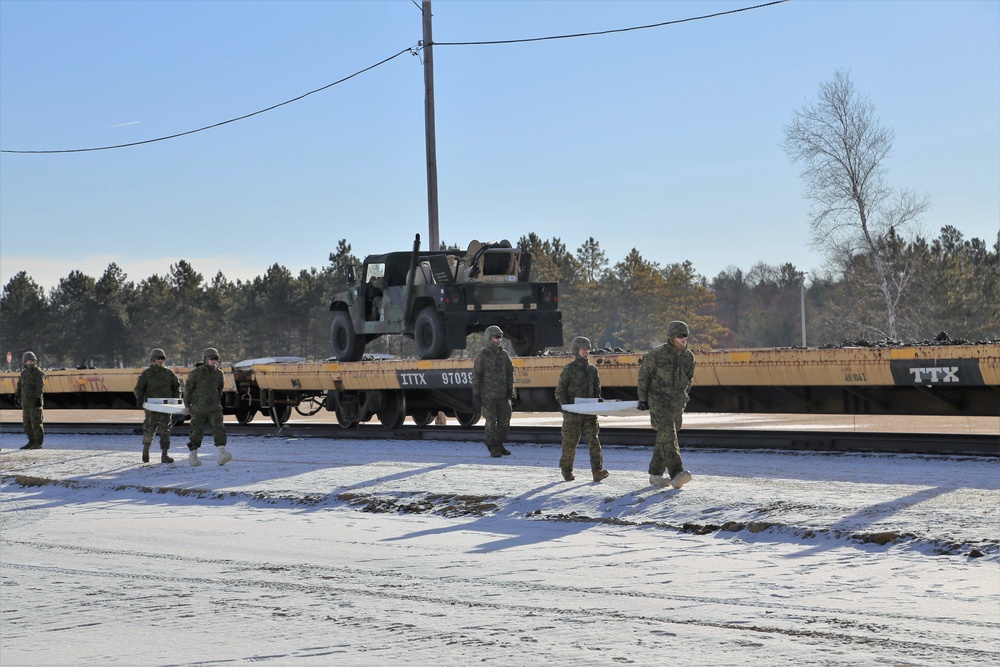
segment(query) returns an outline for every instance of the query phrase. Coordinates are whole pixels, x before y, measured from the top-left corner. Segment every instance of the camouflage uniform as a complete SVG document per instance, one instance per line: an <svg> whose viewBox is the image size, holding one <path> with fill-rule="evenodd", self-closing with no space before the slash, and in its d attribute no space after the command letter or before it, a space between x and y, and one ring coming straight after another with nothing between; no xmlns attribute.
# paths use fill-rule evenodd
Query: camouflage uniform
<svg viewBox="0 0 1000 667"><path fill-rule="evenodd" d="M213 348L207 348L202 362L189 374L185 386L184 402L191 414L191 422L189 450L196 451L201 445L204 429L207 423L210 426L215 445L222 448L228 443L223 421L223 410L224 374L219 368L208 365L207 360L211 357L218 359L218 352Z"/></svg>
<svg viewBox="0 0 1000 667"><path fill-rule="evenodd" d="M512 409L511 402L514 398L513 383L514 377L512 360L502 345L502 338L499 342L491 340L493 335L503 335L502 329L494 325L487 328L485 334L485 346L475 357L472 380L473 398L474 405L480 405L482 414L485 421L486 445L492 457L498 457L510 453L504 445L509 428Z"/></svg>
<svg viewBox="0 0 1000 667"><path fill-rule="evenodd" d="M689 392L693 382L695 359L691 351L675 344L675 336L688 334L687 324L680 322L671 322L668 326L670 341L657 347L645 356L641 364L638 376L638 400L642 403L648 403L652 427L656 430L656 440L648 471L651 476L660 477L666 471L672 479L684 470L676 432L681 428L683 412L689 399Z"/></svg>
<svg viewBox="0 0 1000 667"><path fill-rule="evenodd" d="M560 468L564 478L568 481L575 479L572 473L577 448L582 434L588 444L591 468L596 482L608 476L603 469L603 457L601 444L599 438L599 425L597 416L563 411L562 440L562 454L560 460ZM589 339L577 336L572 343L574 359L564 367L558 380L555 391L556 398L560 405L574 403L576 398L601 398L601 387L598 369L589 363L588 357L580 355L579 350L585 348L589 350L591 346Z"/></svg>
<svg viewBox="0 0 1000 667"><path fill-rule="evenodd" d="M20 449L41 449L44 438L43 412L44 374L37 365L37 359L34 352L24 352L23 359L25 366L20 375L14 396L15 402L21 404L23 428L29 442ZM28 364L29 360L35 363Z"/></svg>
<svg viewBox="0 0 1000 667"><path fill-rule="evenodd" d="M180 398L180 383L175 373L169 368L161 364L156 363L157 359L165 358L165 354L162 349L156 348L151 351L151 365L141 373L134 390L137 406L141 406L146 398ZM173 422L172 415L147 409L144 416L143 431L143 460L148 463L148 451L155 435L159 433L160 447L164 455L170 447L170 435ZM166 456L162 456L161 460L167 463Z"/></svg>

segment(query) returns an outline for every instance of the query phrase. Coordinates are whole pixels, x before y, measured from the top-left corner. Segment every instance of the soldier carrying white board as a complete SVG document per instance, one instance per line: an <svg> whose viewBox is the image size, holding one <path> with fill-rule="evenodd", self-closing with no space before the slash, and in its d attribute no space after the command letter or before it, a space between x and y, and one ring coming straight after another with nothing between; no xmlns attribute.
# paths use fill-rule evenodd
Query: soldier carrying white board
<svg viewBox="0 0 1000 667"><path fill-rule="evenodd" d="M137 408L143 408L147 398L180 398L180 383L178 377L170 368L165 366L165 354L162 348L154 348L150 354L151 365L141 373L134 390ZM161 453L161 463L172 463L173 459L168 454L170 443L170 434L173 423L171 414L145 409L145 416L143 426L143 439L142 462L148 464L150 447L155 435L159 433Z"/></svg>
<svg viewBox="0 0 1000 667"><path fill-rule="evenodd" d="M593 480L599 482L608 477L610 473L604 469L602 449L598 434L599 430L598 416L594 414L580 414L563 410L562 441L562 454L560 460L560 468L565 481L574 481L573 468L577 447L582 434L588 443ZM585 337L579 336L573 339L572 346L574 359L564 367L560 375L555 391L556 398L560 405L575 403L577 398L587 398L598 399L602 396L598 369L589 363L589 353L592 346L590 340Z"/></svg>

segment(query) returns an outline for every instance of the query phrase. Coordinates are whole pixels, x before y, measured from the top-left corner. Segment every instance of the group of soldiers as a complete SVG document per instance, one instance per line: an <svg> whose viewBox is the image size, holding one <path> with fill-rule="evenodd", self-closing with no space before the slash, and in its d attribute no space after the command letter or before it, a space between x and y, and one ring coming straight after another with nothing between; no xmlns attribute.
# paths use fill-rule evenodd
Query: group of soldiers
<svg viewBox="0 0 1000 667"><path fill-rule="evenodd" d="M223 465L233 459L232 454L226 451L227 436L223 420L224 375L219 366L220 357L217 348L207 348L203 354L203 359L188 376L183 397L184 403L191 415L188 462L192 467L202 465L198 453L206 426L210 428L217 451L216 463ZM41 449L44 438L43 411L44 373L38 368L36 355L30 351L23 354L23 368L14 395L15 404L22 406L22 422L28 441L21 449ZM166 356L162 348L154 348L150 355L150 366L141 373L134 389L136 407L145 408L147 399L181 398L181 386L179 378L165 363ZM155 436L159 435L162 463L171 463L175 461L168 453L173 419L171 414L146 408L144 413L142 461L148 464L150 448Z"/></svg>
<svg viewBox="0 0 1000 667"><path fill-rule="evenodd" d="M203 465L198 455L206 425L210 428L217 451L216 463L223 465L233 459L232 454L226 451L227 435L224 425L224 374L219 366L220 356L216 348L208 348L204 351L202 362L198 363L188 376L184 393L184 404L192 416L188 446L188 460L191 467ZM165 365L165 352L159 348L154 348L150 355L150 366L143 371L136 384L134 391L137 407L145 407L148 399L180 397L180 382L175 373ZM154 438L158 433L161 452L161 462L170 463L174 461L168 454L173 418L171 414L146 408L144 420L142 462L149 463L149 451Z"/></svg>
<svg viewBox="0 0 1000 667"><path fill-rule="evenodd" d="M679 488L691 480L691 474L683 468L677 435L693 380L696 359L687 347L688 325L676 320L667 325L668 341L646 354L638 372L638 409L649 411L656 438L648 470L653 486ZM503 346L504 332L496 325L486 328L484 348L475 356L472 379L473 409L480 410L485 423L485 444L491 456L498 458L512 454L505 446L515 397L513 362ZM224 375L219 366L219 354L216 348L206 348L202 360L187 377L183 400L191 415L188 463L193 467L202 465L198 455L206 426L210 428L217 451L217 463L222 466L234 457L226 450L227 436L223 420ZM593 481L600 482L610 476L604 465L597 416L563 410L562 449L559 465L564 481L575 481L573 466L581 436L587 441ZM573 360L563 368L554 393L560 405L571 405L579 398L601 400L601 386L598 368L589 362L590 339L578 335L572 342ZM29 442L20 449L40 449L44 438L43 415L43 392L44 374L38 367L35 353L28 351L23 356L24 368L15 391L15 402L22 406L23 424ZM165 351L155 347L150 353L150 366L141 373L134 390L137 407L147 407L147 399L180 399L180 380L165 363ZM162 464L175 461L169 455L172 414L145 408L142 459L146 464L154 437L158 434Z"/></svg>
<svg viewBox="0 0 1000 667"><path fill-rule="evenodd" d="M679 488L691 480L692 476L683 466L677 435L693 382L695 359L687 344L689 330L686 322L674 321L667 326L668 341L645 355L639 371L637 389L639 409L649 411L656 438L648 469L650 483L655 486ZM512 454L504 445L509 428L513 402L515 398L513 365L510 356L502 346L504 333L499 326L491 326L486 329L484 346L475 359L472 379L473 407L480 410L485 421L485 444L491 456L497 458ZM599 434L599 422L596 414L584 414L563 410L562 449L559 465L564 481L576 480L573 469L577 447L582 436L587 441L593 481L600 482L611 474L605 469ZM573 360L563 368L555 389L556 398L560 405L571 405L579 398L601 400L601 386L598 368L588 362L592 341L579 335L572 342Z"/></svg>

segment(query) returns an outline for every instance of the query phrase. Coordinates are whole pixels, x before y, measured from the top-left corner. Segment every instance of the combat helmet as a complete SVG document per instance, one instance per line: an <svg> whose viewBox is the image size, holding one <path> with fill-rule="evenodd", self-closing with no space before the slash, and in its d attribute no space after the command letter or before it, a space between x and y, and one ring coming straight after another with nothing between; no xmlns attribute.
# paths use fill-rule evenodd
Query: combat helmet
<svg viewBox="0 0 1000 667"><path fill-rule="evenodd" d="M592 345L590 339L582 336L578 336L573 339L571 347L574 354L577 354L580 349L583 348L591 349Z"/></svg>
<svg viewBox="0 0 1000 667"><path fill-rule="evenodd" d="M26 351L23 355L22 361L25 362L29 360L37 362L37 358L35 354L31 351Z"/></svg>
<svg viewBox="0 0 1000 667"><path fill-rule="evenodd" d="M216 348L205 348L202 358L206 360L210 358L214 358L218 360L220 356Z"/></svg>
<svg viewBox="0 0 1000 667"><path fill-rule="evenodd" d="M689 336L689 329L687 324L682 321L673 321L668 324L667 333L669 337L685 336Z"/></svg>
<svg viewBox="0 0 1000 667"><path fill-rule="evenodd" d="M492 337L497 335L501 336L505 335L503 331L499 326L495 325L490 325L485 331L485 338L489 341Z"/></svg>
<svg viewBox="0 0 1000 667"><path fill-rule="evenodd" d="M160 358L165 358L165 352L160 348L153 348L150 354L150 361L154 361Z"/></svg>

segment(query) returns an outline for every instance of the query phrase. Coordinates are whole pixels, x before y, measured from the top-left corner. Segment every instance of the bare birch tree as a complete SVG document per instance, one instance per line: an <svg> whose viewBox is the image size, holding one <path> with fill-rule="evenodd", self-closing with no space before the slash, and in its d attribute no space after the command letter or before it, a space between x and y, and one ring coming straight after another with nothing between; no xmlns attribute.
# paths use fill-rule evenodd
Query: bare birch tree
<svg viewBox="0 0 1000 667"><path fill-rule="evenodd" d="M801 175L807 186L806 198L812 200L811 225L814 247L820 249L834 265L844 267L861 256L871 263L878 282L877 289L885 306L886 323L884 335L897 339L897 315L911 278L911 268L905 259L893 254L890 240L909 241L919 233L919 218L928 208L927 200L906 190L895 190L885 183L885 163L893 147L894 135L892 130L882 127L869 97L857 91L847 72L837 70L832 80L820 84L818 99L795 111L791 122L785 126L784 150L793 162L803 165Z"/></svg>

